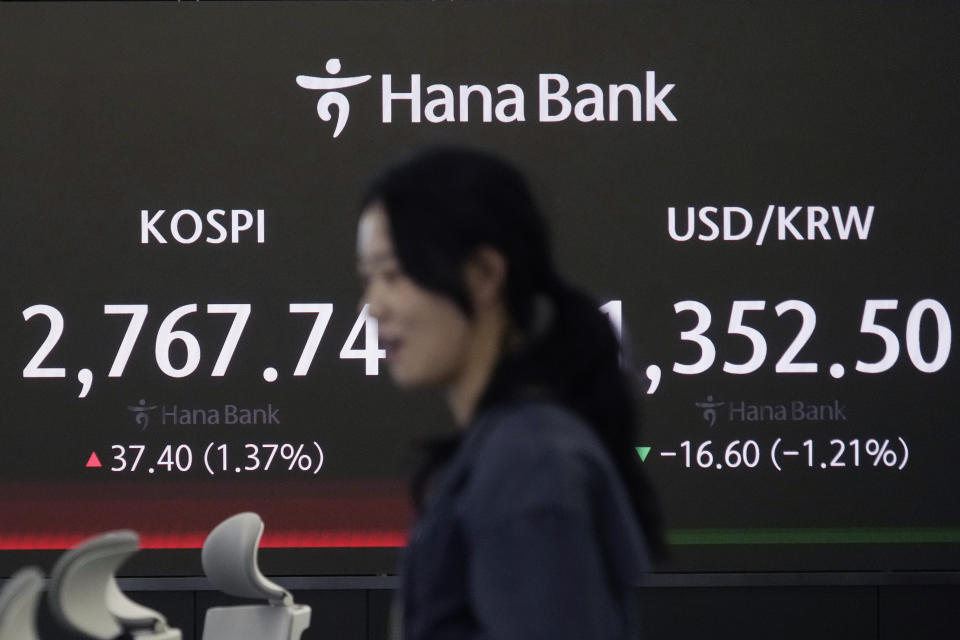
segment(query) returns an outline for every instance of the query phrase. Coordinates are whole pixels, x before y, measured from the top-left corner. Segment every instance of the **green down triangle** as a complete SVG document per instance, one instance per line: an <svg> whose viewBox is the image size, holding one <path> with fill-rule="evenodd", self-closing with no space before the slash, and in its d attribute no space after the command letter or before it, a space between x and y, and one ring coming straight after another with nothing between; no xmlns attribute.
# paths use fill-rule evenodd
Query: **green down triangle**
<svg viewBox="0 0 960 640"><path fill-rule="evenodd" d="M645 447L637 446L636 450L641 459L642 462L645 462L646 459L651 450L651 447Z"/></svg>

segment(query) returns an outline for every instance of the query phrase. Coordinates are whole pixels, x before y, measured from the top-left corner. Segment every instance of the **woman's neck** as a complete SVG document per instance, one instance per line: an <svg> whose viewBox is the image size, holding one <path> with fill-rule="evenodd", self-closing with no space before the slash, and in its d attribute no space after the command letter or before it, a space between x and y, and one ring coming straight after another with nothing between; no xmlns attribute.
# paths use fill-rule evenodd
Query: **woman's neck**
<svg viewBox="0 0 960 640"><path fill-rule="evenodd" d="M504 348L504 337L507 332L508 325L505 311L497 308L496 312L475 317L475 330L474 337L469 346L464 368L459 376L447 387L446 402L457 426L462 429L467 428L473 419L482 396L488 387Z"/></svg>

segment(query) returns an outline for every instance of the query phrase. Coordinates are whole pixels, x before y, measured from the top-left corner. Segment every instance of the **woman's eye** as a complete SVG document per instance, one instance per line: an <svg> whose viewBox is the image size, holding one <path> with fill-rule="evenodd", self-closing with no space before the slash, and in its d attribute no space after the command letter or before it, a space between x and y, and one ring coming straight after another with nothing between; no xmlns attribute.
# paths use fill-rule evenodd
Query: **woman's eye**
<svg viewBox="0 0 960 640"><path fill-rule="evenodd" d="M380 276L384 282L388 284L392 284L399 280L403 275L400 269L392 267L384 269L385 270L381 271Z"/></svg>
<svg viewBox="0 0 960 640"><path fill-rule="evenodd" d="M388 264L381 264L368 269L360 268L358 275L358 279L362 289L367 290L376 284L389 285L395 284L405 276L404 271L399 266Z"/></svg>

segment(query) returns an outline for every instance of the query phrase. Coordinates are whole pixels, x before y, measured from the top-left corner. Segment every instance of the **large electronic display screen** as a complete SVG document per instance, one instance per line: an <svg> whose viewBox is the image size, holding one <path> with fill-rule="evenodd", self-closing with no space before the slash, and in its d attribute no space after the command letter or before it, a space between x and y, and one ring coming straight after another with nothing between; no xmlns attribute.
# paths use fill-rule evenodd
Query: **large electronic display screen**
<svg viewBox="0 0 960 640"><path fill-rule="evenodd" d="M660 495L670 549L663 571L960 571L960 372L953 338L960 319L958 181L960 162L960 16L954 4L843 3L666 3L649 5L324 3L86 5L4 4L0 9L0 264L3 311L0 315L0 562L4 573L108 528L134 528L146 549L139 571L157 576L181 571L168 558L195 552L212 526L235 511L255 510L266 520L266 566L296 574L390 572L411 519L406 487L418 440L453 429L439 397L395 391L384 372L375 324L360 305L354 255L358 200L368 179L399 155L432 143L463 144L497 152L524 169L549 217L563 273L595 295L640 367L645 425L635 450Z"/></svg>

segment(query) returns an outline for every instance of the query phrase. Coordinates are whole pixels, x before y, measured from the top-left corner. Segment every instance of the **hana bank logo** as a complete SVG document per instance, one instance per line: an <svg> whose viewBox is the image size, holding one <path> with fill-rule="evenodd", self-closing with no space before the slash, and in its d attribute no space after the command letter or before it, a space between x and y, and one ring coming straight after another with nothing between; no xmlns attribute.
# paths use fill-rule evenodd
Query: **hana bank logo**
<svg viewBox="0 0 960 640"><path fill-rule="evenodd" d="M676 123L678 119L667 102L677 84L660 82L654 69L631 73L629 78L593 78L591 83L556 72L540 73L525 82L526 90L518 83L523 79L513 78L511 82L446 84L425 79L420 73L410 73L408 78L395 77L392 73L380 73L381 124L404 120L416 124L424 122L432 124L473 122L514 124L530 122L555 123L573 120L588 124L617 122L648 123ZM350 102L341 90L367 83L373 75L337 77L342 68L340 58L329 58L324 66L328 76L298 75L295 80L300 87L313 91L321 91L316 110L321 120L328 123L335 118L331 107L336 107L336 121L333 137L338 138L349 119Z"/></svg>
<svg viewBox="0 0 960 640"><path fill-rule="evenodd" d="M338 90L362 84L370 80L372 76L368 75L341 78L300 75L296 78L297 84L304 89L324 91L317 102L317 113L324 122L329 122L333 117L330 110L331 105L337 107L337 118L333 138L338 137L346 124L349 116L350 107L348 98ZM331 58L326 62L325 69L331 76L335 76L341 71L341 64L339 58Z"/></svg>
<svg viewBox="0 0 960 640"><path fill-rule="evenodd" d="M133 414L136 423L142 430L146 430L150 423L150 415L153 410L158 408L157 405L147 405L147 401L143 398L141 398L136 405L127 406L127 410Z"/></svg>
<svg viewBox="0 0 960 640"><path fill-rule="evenodd" d="M715 401L713 395L708 395L706 400L694 402L695 406L703 410L702 415L704 421L708 422L710 427L714 427L717 420L717 409L727 403Z"/></svg>

